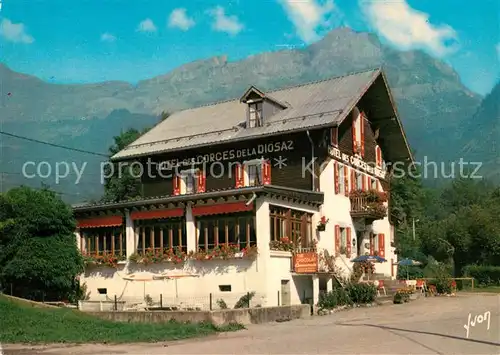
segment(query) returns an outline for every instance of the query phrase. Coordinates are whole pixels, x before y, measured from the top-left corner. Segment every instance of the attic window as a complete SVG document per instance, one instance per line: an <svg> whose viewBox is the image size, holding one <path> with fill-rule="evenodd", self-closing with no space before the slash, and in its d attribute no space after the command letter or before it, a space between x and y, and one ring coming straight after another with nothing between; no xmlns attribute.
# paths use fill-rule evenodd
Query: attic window
<svg viewBox="0 0 500 355"><path fill-rule="evenodd" d="M262 102L255 102L247 104L249 105L249 118L248 127L251 128L258 127L262 126Z"/></svg>

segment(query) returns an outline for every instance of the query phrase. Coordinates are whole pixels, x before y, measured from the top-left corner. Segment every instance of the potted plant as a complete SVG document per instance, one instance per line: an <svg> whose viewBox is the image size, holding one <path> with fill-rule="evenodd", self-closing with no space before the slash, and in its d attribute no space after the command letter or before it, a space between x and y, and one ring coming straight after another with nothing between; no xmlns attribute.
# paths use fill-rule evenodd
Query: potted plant
<svg viewBox="0 0 500 355"><path fill-rule="evenodd" d="M328 224L329 219L328 219L324 216L322 216L317 226L317 230L320 231L325 231L326 227L327 222Z"/></svg>

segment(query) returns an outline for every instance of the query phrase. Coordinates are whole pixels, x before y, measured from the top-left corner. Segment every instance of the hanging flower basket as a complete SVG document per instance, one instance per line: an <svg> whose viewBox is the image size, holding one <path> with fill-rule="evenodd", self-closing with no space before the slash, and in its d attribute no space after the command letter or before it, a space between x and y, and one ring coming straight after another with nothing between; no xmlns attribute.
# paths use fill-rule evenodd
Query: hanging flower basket
<svg viewBox="0 0 500 355"><path fill-rule="evenodd" d="M320 231L325 231L326 227L327 222L328 224L329 219L325 218L327 217L322 216L317 226L317 230Z"/></svg>

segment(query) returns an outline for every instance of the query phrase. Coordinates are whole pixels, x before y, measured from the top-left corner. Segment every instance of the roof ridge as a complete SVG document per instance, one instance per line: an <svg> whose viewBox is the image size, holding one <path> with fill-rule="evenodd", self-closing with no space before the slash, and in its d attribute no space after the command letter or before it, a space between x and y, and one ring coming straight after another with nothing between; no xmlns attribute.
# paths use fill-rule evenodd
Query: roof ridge
<svg viewBox="0 0 500 355"><path fill-rule="evenodd" d="M345 74L317 80L311 81L305 83L286 86L271 90L267 91L264 91L265 94L269 94L274 93L280 91L287 90L304 86L311 85L332 80L350 76L357 75L364 73L370 72L381 71L382 68L380 66L374 67L370 69L366 69L352 72L349 72ZM191 107L176 112L180 112L190 110L198 109L199 108L213 106L234 101L239 101L239 98L234 97L234 98L227 99L213 102ZM255 87L255 85L251 84L250 87L253 86Z"/></svg>
<svg viewBox="0 0 500 355"><path fill-rule="evenodd" d="M304 86L317 84L323 82L329 81L346 77L350 76L357 75L364 73L371 72L381 71L381 67L373 67L375 68L351 72L345 74L318 80L312 81L305 83L293 85L276 89L269 91L264 92L268 94L276 92Z"/></svg>

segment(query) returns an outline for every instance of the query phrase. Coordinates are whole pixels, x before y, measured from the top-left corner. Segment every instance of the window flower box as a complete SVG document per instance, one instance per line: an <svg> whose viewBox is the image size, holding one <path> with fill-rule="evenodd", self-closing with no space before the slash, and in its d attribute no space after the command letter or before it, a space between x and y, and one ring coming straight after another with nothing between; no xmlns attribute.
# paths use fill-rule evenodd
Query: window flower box
<svg viewBox="0 0 500 355"><path fill-rule="evenodd" d="M282 251L293 252L296 248L296 244L287 237L283 237L278 240L271 241L270 244L270 248L271 250Z"/></svg>
<svg viewBox="0 0 500 355"><path fill-rule="evenodd" d="M85 267L100 266L105 266L113 268L117 268L118 264L122 261L126 260L126 256L118 254L108 253L110 252L105 252L101 254L92 253L92 254L83 255L84 263Z"/></svg>
<svg viewBox="0 0 500 355"><path fill-rule="evenodd" d="M175 264L179 264L185 262L187 258L187 253L183 252L181 247L176 248L172 249L167 248L163 249L147 249L144 254L134 253L129 257L129 261L139 264L144 264L144 265L160 263L165 262L170 262Z"/></svg>
<svg viewBox="0 0 500 355"><path fill-rule="evenodd" d="M258 255L257 246L252 246L246 247L242 249L237 245L221 245L212 249L206 250L201 249L197 251L190 251L187 256L188 259L193 260L201 261L210 260L227 260L231 259L252 258L256 257Z"/></svg>

